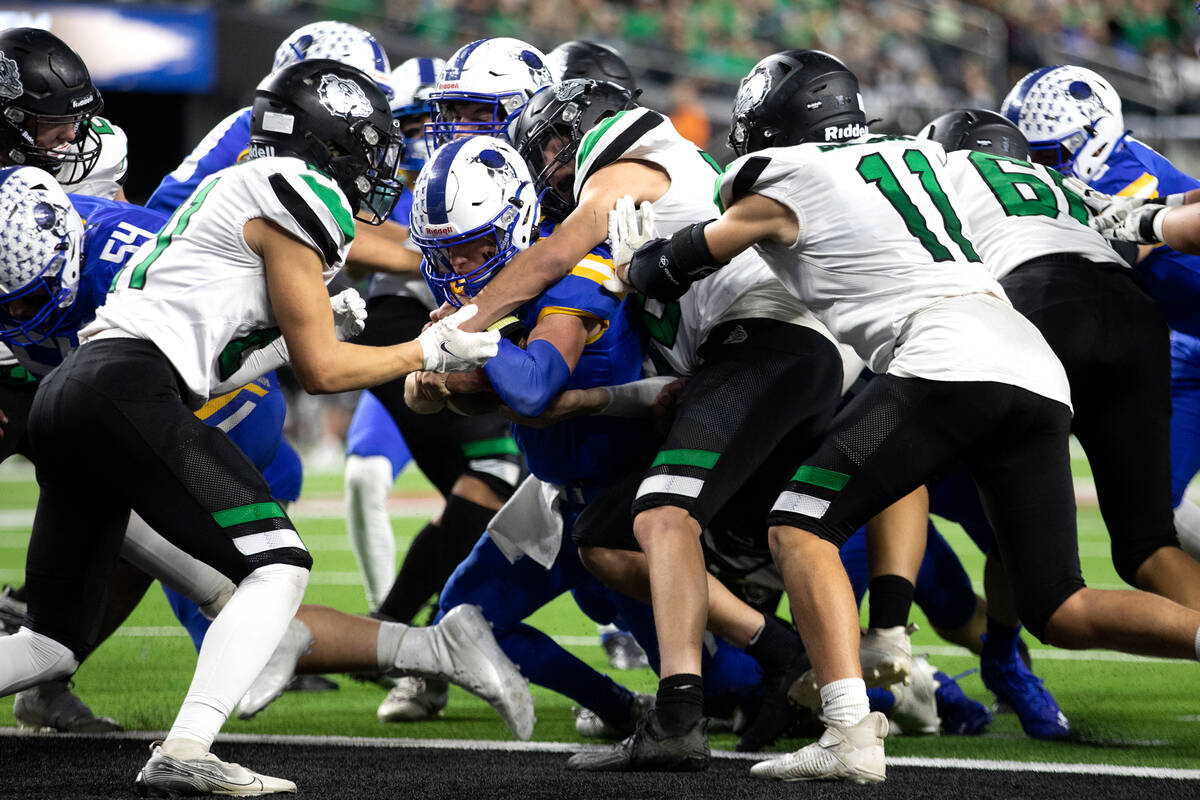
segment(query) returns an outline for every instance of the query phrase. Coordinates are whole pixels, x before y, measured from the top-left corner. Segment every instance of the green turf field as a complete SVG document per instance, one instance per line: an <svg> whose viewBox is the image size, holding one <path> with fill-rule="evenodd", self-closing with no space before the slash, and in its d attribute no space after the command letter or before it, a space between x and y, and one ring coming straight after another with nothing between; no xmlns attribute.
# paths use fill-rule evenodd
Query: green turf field
<svg viewBox="0 0 1200 800"><path fill-rule="evenodd" d="M999 716L985 737L900 738L888 741L888 755L1105 763L1200 769L1200 667L1193 663L1122 659L1114 654L1049 652L1031 640L1037 673L1043 677L1070 718L1081 741L1061 744L1038 743L1024 737L1014 716ZM171 614L160 590L153 588L124 628L98 650L76 674L76 690L97 712L118 718L130 731L167 729L190 680L196 657L192 645ZM444 719L431 723L383 725L374 718L383 690L338 676L340 691L314 694L288 694L251 722L230 721L226 732L453 738L507 738L506 728L484 703L454 688ZM353 612L364 610L364 596L340 518L295 516L297 524L316 560L306 600ZM0 583L19 583L37 491L29 465L11 462L0 467ZM1120 582L1111 565L1106 535L1096 509L1083 508L1079 516L1082 563L1090 586L1118 588ZM534 739L545 741L576 741L569 700L534 686L538 719ZM590 641L596 628L565 596L536 614L530 623L555 636ZM914 636L914 652L930 652L930 660L952 675L974 668L974 658L946 645L927 629ZM308 475L303 496L306 500L341 498L341 475ZM941 526L977 582L981 579L982 558L962 533L949 524ZM394 524L401 553L424 521L418 518L396 518ZM613 675L634 690L653 691L654 675L644 670ZM571 644L569 649L599 669L607 669L599 644ZM399 480L399 492L422 493L428 490L421 477L410 470ZM976 673L961 679L964 690L974 698L991 702ZM15 725L7 699L0 703L0 726ZM732 749L735 737L720 733L713 738L714 748Z"/></svg>

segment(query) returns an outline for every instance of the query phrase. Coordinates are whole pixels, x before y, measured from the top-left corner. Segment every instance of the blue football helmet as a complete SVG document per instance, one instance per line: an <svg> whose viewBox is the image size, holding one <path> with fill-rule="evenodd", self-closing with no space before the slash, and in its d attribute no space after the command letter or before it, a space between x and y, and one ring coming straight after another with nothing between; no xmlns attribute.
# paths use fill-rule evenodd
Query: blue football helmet
<svg viewBox="0 0 1200 800"><path fill-rule="evenodd" d="M423 252L422 272L436 299L459 306L477 294L506 262L532 242L538 211L537 195L526 163L509 143L491 137L476 136L458 139L438 149L421 172L414 189L410 236ZM460 247L475 242L478 251L464 261Z"/></svg>
<svg viewBox="0 0 1200 800"><path fill-rule="evenodd" d="M62 188L49 173L35 167L7 167L0 169L0 312L0 339L18 346L36 344L61 333L59 327L77 299L83 254L84 224Z"/></svg>
<svg viewBox="0 0 1200 800"><path fill-rule="evenodd" d="M1016 84L1002 103L1001 113L1017 126L1029 142L1031 160L1089 182L1098 177L1112 153L1126 134L1119 95L1108 81L1092 70L1075 66L1047 66L1029 73Z"/></svg>
<svg viewBox="0 0 1200 800"><path fill-rule="evenodd" d="M411 172L414 177L428 159L430 153L424 134L424 126L432 117L434 110L429 98L446 63L443 59L419 57L406 60L392 72L391 81L395 93L391 100L392 117L398 120L405 135L406 158L400 165L401 169ZM406 134L409 129L416 129L413 135Z"/></svg>
<svg viewBox="0 0 1200 800"><path fill-rule="evenodd" d="M449 60L430 96L436 111L433 122L425 128L432 149L461 136L486 135L507 139L507 124L540 88L553 84L543 53L534 46L510 37L476 40L460 48ZM463 103L481 103L489 108L488 119L476 121L458 121L455 117L455 105Z"/></svg>

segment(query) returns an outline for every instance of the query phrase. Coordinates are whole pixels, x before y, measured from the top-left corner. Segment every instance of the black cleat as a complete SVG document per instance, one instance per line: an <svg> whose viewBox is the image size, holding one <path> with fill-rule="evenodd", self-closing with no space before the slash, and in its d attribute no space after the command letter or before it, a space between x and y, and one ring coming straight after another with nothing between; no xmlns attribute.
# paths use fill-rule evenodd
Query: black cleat
<svg viewBox="0 0 1200 800"><path fill-rule="evenodd" d="M758 711L748 726L742 732L735 749L742 752L758 752L773 744L797 724L800 718L800 709L792 704L787 696L789 688L812 666L806 655L795 659L785 671L768 674L764 677L763 699Z"/></svg>
<svg viewBox="0 0 1200 800"><path fill-rule="evenodd" d="M671 736L661 729L655 711L650 711L642 719L634 733L616 746L602 750L576 753L567 761L567 769L596 772L661 771L685 772L707 770L710 758L710 750L707 735L707 719L701 718L682 736Z"/></svg>

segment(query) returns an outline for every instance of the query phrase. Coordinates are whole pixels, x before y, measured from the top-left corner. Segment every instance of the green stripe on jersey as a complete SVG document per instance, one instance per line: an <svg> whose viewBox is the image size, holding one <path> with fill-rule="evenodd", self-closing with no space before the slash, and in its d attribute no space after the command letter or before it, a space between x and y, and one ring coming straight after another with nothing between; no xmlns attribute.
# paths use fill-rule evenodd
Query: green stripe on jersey
<svg viewBox="0 0 1200 800"><path fill-rule="evenodd" d="M347 242L353 240L355 233L353 217L337 191L321 183L311 175L301 174L301 179L305 182L328 209L341 230Z"/></svg>
<svg viewBox="0 0 1200 800"><path fill-rule="evenodd" d="M263 502L236 507L212 513L214 521L221 527L225 528L256 521L275 518L283 518L287 516L277 502Z"/></svg>
<svg viewBox="0 0 1200 800"><path fill-rule="evenodd" d="M479 458L518 454L519 450L514 440L510 437L499 437L495 438L464 443L461 447L466 458Z"/></svg>
<svg viewBox="0 0 1200 800"><path fill-rule="evenodd" d="M835 491L840 491L850 479L849 475L844 473L813 466L801 466L793 476L791 480L829 489Z"/></svg>
<svg viewBox="0 0 1200 800"><path fill-rule="evenodd" d="M599 141L616 122L628 114L630 110L624 110L605 120L586 134L581 143L577 158L577 169L582 167L588 157Z"/></svg>
<svg viewBox="0 0 1200 800"><path fill-rule="evenodd" d="M194 213L201 207L208 195L220 179L219 175L196 192L188 205L177 212L173 227L170 220L158 234L155 246L149 255L132 268L129 285L130 289L143 289L146 281L146 272L154 262L158 259L174 237L180 235L187 227ZM119 276L125 271L123 269L115 274L109 288L110 292L115 290Z"/></svg>
<svg viewBox="0 0 1200 800"><path fill-rule="evenodd" d="M679 465L697 467L710 470L717 464L720 454L715 452L696 449L675 449L660 451L651 466L653 468L662 465Z"/></svg>

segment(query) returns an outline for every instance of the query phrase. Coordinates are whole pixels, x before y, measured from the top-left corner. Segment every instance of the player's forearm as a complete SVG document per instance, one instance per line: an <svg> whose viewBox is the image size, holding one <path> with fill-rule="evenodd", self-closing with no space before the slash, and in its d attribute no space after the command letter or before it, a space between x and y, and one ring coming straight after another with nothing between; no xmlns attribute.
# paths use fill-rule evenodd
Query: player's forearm
<svg viewBox="0 0 1200 800"><path fill-rule="evenodd" d="M356 236L347 258L347 269L356 275L365 272L381 272L419 275L421 259L420 254L403 246L408 237L408 230L394 222L387 222L377 227L360 224L356 226Z"/></svg>
<svg viewBox="0 0 1200 800"><path fill-rule="evenodd" d="M1162 241L1170 247L1183 253L1200 254L1200 203L1195 203L1172 209L1165 213L1162 226Z"/></svg>
<svg viewBox="0 0 1200 800"><path fill-rule="evenodd" d="M323 352L299 357L292 355L293 370L302 387L310 394L327 394L366 388L384 383L421 369L424 361L422 347L417 341L412 341L386 347L373 347L337 342Z"/></svg>

